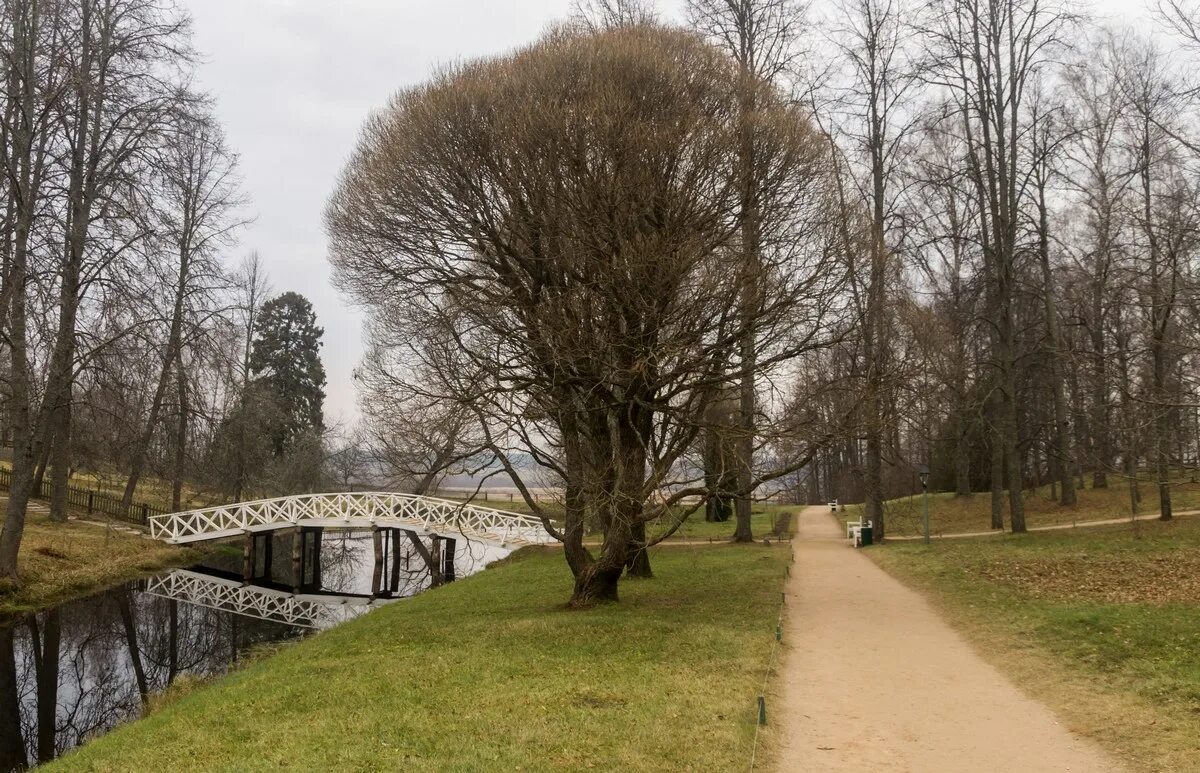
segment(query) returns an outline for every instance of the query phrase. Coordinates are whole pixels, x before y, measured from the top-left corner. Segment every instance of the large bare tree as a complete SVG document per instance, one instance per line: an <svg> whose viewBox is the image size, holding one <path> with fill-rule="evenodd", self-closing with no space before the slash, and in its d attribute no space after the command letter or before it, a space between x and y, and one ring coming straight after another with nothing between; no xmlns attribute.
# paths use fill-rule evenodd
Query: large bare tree
<svg viewBox="0 0 1200 773"><path fill-rule="evenodd" d="M575 576L574 605L617 599L617 584L646 523L675 511L696 509L708 491L680 461L695 446L709 402L743 372L726 367L753 340L760 369L780 363L820 338L821 295L839 282L826 248L828 179L825 146L803 114L763 78L753 81L754 116L741 109L748 85L741 68L724 53L686 32L641 25L590 35L555 33L515 55L453 67L422 86L402 92L370 122L329 206L327 218L337 282L357 301L383 310L419 359L436 338L442 383L454 385L452 397L476 411L487 444L549 528L564 541L566 558ZM759 244L756 271L745 271L743 150L751 143L761 176L755 206L763 217L790 223ZM553 466L565 485L565 519L556 525L528 492L512 448ZM583 546L584 526L589 517L604 530L598 556ZM747 319L744 289L756 284L756 314Z"/></svg>

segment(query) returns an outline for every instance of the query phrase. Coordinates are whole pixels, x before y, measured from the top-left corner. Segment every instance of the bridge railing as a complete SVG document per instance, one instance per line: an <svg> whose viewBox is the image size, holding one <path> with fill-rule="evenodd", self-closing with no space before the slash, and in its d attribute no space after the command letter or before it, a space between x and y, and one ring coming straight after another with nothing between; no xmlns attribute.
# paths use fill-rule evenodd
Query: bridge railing
<svg viewBox="0 0 1200 773"><path fill-rule="evenodd" d="M456 535L505 545L509 543L535 544L552 541L540 519L529 515L507 512L477 505L416 495L380 492L352 492L297 495L153 516L149 520L152 537L174 542L185 542L205 539L284 524L338 525L330 522L343 522L349 526L371 525L380 522L402 523L428 533Z"/></svg>
<svg viewBox="0 0 1200 773"><path fill-rule="evenodd" d="M145 591L150 595L269 621L308 628L321 628L353 618L375 606L390 603L391 599L376 599L346 596L318 596L290 593L269 588L253 586L188 570L176 570L171 573L152 578Z"/></svg>

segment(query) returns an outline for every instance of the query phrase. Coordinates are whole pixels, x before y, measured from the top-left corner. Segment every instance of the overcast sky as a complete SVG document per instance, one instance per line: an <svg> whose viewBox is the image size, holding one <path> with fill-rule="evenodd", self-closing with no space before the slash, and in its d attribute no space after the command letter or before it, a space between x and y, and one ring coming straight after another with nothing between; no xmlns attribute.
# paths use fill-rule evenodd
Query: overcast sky
<svg viewBox="0 0 1200 773"><path fill-rule="evenodd" d="M195 42L205 61L200 68L201 85L214 94L231 146L240 154L242 175L256 221L244 231L235 258L257 249L267 265L275 292L295 290L309 297L326 332L323 356L328 376L327 425L355 416L355 397L351 374L361 355L361 318L330 285L321 213L337 175L354 147L358 129L369 111L384 104L394 91L425 79L436 66L460 59L502 52L535 39L551 22L567 17L571 0L184 0L194 18ZM669 17L678 18L681 0L663 0L657 4ZM1123 0L1103 0L1088 5L1109 11L1128 6Z"/></svg>
<svg viewBox="0 0 1200 773"><path fill-rule="evenodd" d="M195 42L205 61L200 68L201 85L215 95L231 147L239 153L242 176L256 221L243 232L235 258L257 249L267 265L275 292L295 290L309 297L326 332L323 356L328 376L327 424L355 415L355 397L351 374L361 354L361 318L330 285L321 213L339 171L353 149L359 128L369 111L384 104L394 91L425 79L437 65L506 50L535 39L551 21L567 17L571 0L184 0L194 19Z"/></svg>

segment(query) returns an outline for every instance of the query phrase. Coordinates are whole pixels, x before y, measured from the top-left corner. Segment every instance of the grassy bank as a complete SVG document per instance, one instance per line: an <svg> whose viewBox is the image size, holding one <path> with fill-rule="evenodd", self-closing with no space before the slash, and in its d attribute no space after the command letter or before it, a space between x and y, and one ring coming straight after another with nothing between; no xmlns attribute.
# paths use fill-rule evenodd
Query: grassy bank
<svg viewBox="0 0 1200 773"><path fill-rule="evenodd" d="M30 511L19 555L19 571L24 584L12 594L0 594L0 617L39 608L115 584L164 567L184 565L198 560L200 553L154 541L114 528L72 521L64 524L50 522L46 515Z"/></svg>
<svg viewBox="0 0 1200 773"><path fill-rule="evenodd" d="M1077 490L1077 505L1067 507L1058 504L1049 486L1027 489L1024 496L1027 525L1031 527L1085 523L1091 521L1128 518L1132 512L1128 481L1114 476L1108 488L1095 489L1090 486ZM930 494L930 521L932 534L950 534L990 530L990 493L982 492L966 497L955 497L952 493L939 492ZM922 533L923 502L919 495L890 500L885 503L888 532L894 536L914 536ZM1189 474L1172 477L1172 493L1173 507L1177 512L1200 509L1200 483L1193 482ZM1142 497L1135 511L1140 515L1158 513L1158 498L1152 482L1140 481ZM858 518L862 512L862 504L847 506L845 519ZM1007 520L1008 502L1005 498L1005 527L1009 527Z"/></svg>
<svg viewBox="0 0 1200 773"><path fill-rule="evenodd" d="M788 548L753 546L672 549L654 553L656 580L623 582L621 603L581 612L564 609L571 581L559 551L530 551L480 574L380 610L298 644L167 703L146 718L107 735L56 763L63 770L329 769L514 770L543 769L730 770L747 768L754 735L755 701L771 646Z"/></svg>
<svg viewBox="0 0 1200 773"><path fill-rule="evenodd" d="M1074 729L1115 750L1138 770L1200 771L1200 520L1097 527L1083 531L936 542L930 546L897 543L868 550L870 555L888 570L926 591L975 642L979 650L1028 691L1056 709Z"/></svg>

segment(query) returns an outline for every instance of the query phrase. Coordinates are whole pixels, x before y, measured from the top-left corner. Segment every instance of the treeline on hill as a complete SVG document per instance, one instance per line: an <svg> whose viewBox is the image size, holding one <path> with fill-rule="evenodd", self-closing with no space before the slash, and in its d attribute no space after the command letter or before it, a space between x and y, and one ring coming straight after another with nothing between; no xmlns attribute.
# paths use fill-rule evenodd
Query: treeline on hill
<svg viewBox="0 0 1200 773"><path fill-rule="evenodd" d="M820 354L820 369L856 386L843 396L828 392L811 407L832 416L860 398L853 435L822 450L804 485L810 501L833 496L866 503L868 516L883 524L882 500L916 489L916 469L928 463L934 487L962 494L990 490L993 527L1024 531L1022 488L1049 484L1062 504L1074 504L1080 486L1126 486L1135 504L1142 496L1137 479L1149 472L1163 519L1171 518L1170 471L1200 465L1200 388L1196 379L1200 145L1195 130L1199 93L1192 73L1200 53L1200 15L1192 4L1165 0L1152 9L1152 34L1092 20L1085 6L1062 2L848 0L833 14L830 29L840 60L812 104L838 142L851 184L875 235L875 249L848 273L860 325L848 342Z"/></svg>
<svg viewBox="0 0 1200 773"><path fill-rule="evenodd" d="M233 266L224 255L244 217L235 157L226 144L210 98L191 87L196 54L191 45L188 19L173 4L150 0L14 0L0 4L0 136L0 430L11 454L11 483L0 546L0 574L14 582L28 497L44 476L52 483L51 518L63 520L73 471L92 471L124 483L124 502L131 503L140 480L149 475L172 481L171 507L185 505L185 482L236 498L246 491L293 490L311 481L321 463L323 374L318 353L321 334L308 301L291 292L271 299L257 256Z"/></svg>
<svg viewBox="0 0 1200 773"><path fill-rule="evenodd" d="M506 477L565 542L578 604L614 597L620 573L649 574L644 551L703 505L710 520L732 518L735 540L749 541L751 496L861 500L882 535L884 499L914 490L919 467L931 465L934 485L964 494L990 489L994 526L1025 530L1022 488L1050 482L1066 504L1080 485L1137 487L1138 471L1153 470L1164 517L1170 517L1169 469L1200 457L1196 356L1198 91L1187 75L1200 50L1200 16L1189 6L1167 0L1152 14L1157 37L1091 20L1077 4L1039 0L846 0L810 11L789 0L687 0L688 31L660 24L650 3L633 0L581 0L574 20L510 56L461 64L398 96L370 121L327 211L335 275L343 290L370 309L368 353L360 374L370 439L415 481L468 468ZM546 484L564 491L563 514L553 520L529 492ZM587 528L605 534L598 555L580 542Z"/></svg>

